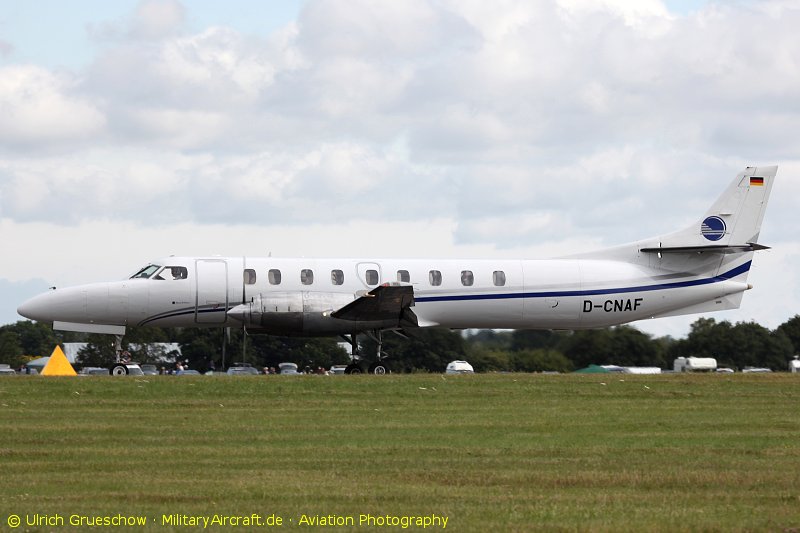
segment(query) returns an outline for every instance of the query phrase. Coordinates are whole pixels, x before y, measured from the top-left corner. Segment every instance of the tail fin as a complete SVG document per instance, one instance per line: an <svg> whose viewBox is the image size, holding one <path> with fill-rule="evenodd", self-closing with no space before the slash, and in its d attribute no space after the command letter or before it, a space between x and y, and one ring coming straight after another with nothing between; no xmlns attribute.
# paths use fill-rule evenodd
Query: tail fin
<svg viewBox="0 0 800 533"><path fill-rule="evenodd" d="M729 253L751 251L766 248L758 244L761 225L777 171L777 166L748 167L735 178L724 192L706 213L703 218L687 228L661 237L658 247L640 249L646 252L712 252Z"/></svg>
<svg viewBox="0 0 800 533"><path fill-rule="evenodd" d="M672 287L703 287L714 288L706 295L708 299L664 312L654 316L659 317L739 308L744 290L750 289L747 280L754 252L767 247L758 243L761 225L777 171L777 166L748 167L735 178L702 218L683 230L652 238L599 251L571 256L576 258L619 261L644 267L654 276L666 281Z"/></svg>

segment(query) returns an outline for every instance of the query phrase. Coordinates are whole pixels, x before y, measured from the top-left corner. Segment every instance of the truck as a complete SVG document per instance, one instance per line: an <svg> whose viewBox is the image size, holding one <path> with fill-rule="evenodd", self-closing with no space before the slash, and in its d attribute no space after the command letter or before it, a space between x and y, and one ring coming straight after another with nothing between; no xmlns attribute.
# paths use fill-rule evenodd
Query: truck
<svg viewBox="0 0 800 533"><path fill-rule="evenodd" d="M708 372L714 372L717 367L717 362L715 358L703 357L679 357L674 360L673 370L676 372L695 372L699 371Z"/></svg>

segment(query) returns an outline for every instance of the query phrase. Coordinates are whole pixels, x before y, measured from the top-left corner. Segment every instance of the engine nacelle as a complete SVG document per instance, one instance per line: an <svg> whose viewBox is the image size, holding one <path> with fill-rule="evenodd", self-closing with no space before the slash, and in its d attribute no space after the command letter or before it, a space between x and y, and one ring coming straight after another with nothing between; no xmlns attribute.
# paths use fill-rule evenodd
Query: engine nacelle
<svg viewBox="0 0 800 533"><path fill-rule="evenodd" d="M353 301L362 295L308 291L310 292L282 292L259 294L249 302L236 306L228 311L228 315L241 322L252 333L263 333L287 336L326 336L351 333L373 329L380 329L396 325L396 321L358 321L333 318L331 313Z"/></svg>

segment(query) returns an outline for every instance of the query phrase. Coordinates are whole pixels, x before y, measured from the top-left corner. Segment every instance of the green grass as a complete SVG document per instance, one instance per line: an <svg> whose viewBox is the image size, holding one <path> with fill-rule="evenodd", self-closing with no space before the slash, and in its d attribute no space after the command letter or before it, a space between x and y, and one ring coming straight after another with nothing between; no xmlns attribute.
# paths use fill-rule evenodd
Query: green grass
<svg viewBox="0 0 800 533"><path fill-rule="evenodd" d="M412 375L385 376L230 377L67 378L11 377L0 380L0 530L5 530L8 515L95 516L144 515L152 531L189 531L202 529L161 525L162 514L206 515L279 515L285 520L283 530L375 531L369 527L299 527L301 514L354 516L357 525L359 515L446 515L450 531L590 530L595 531L776 531L800 528L800 377L791 375L553 376L511 374L462 376ZM77 530L66 526L20 528L29 531Z"/></svg>

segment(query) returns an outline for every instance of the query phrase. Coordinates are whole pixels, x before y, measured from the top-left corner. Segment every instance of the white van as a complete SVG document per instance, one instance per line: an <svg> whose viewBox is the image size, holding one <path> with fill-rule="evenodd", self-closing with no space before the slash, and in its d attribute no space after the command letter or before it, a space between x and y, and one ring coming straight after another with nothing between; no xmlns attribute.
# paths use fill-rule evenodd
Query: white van
<svg viewBox="0 0 800 533"><path fill-rule="evenodd" d="M474 373L473 367L466 361L461 361L457 360L449 363L446 368L446 374L463 374Z"/></svg>

